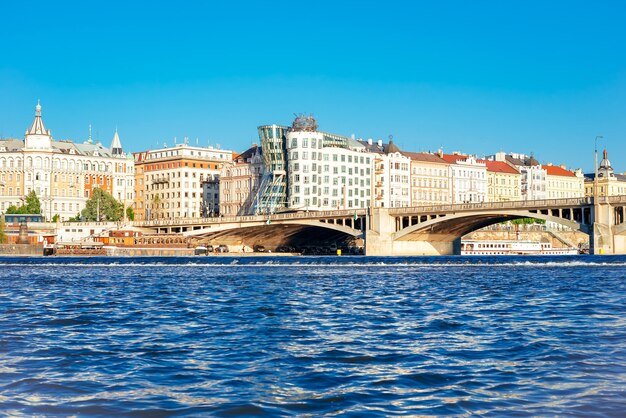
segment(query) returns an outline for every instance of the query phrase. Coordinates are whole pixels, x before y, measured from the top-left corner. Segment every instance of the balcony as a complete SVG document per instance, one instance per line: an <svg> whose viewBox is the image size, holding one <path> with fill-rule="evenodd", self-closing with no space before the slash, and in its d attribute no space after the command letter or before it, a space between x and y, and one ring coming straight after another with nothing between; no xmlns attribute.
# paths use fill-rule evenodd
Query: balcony
<svg viewBox="0 0 626 418"><path fill-rule="evenodd" d="M153 180L153 184L158 184L169 183L169 177L158 177L160 178L156 178Z"/></svg>

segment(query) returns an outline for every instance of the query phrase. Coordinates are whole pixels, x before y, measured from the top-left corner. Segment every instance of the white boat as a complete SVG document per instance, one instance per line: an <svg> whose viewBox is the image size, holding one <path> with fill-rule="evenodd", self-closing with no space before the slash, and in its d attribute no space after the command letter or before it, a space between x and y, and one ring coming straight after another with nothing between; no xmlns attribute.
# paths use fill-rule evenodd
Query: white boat
<svg viewBox="0 0 626 418"><path fill-rule="evenodd" d="M578 249L572 248L553 248L551 244L536 241L524 240L461 240L461 255L575 255L579 254Z"/></svg>

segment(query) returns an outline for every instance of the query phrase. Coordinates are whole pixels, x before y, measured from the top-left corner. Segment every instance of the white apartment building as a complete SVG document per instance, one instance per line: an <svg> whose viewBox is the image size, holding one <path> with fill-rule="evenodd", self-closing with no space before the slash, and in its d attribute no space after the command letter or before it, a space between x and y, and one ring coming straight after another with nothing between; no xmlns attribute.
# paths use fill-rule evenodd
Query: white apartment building
<svg viewBox="0 0 626 418"><path fill-rule="evenodd" d="M287 196L289 208L300 210L322 210L364 208L369 206L371 201L371 179L373 163L373 156L366 152L363 146L353 139L318 132L314 120L308 124L300 123L298 117L286 136L288 177L288 191Z"/></svg>
<svg viewBox="0 0 626 418"><path fill-rule="evenodd" d="M35 117L23 140L13 139L0 140L0 212L4 212L11 205L20 206L28 193L35 191L41 203L43 215L49 221L57 214L62 221L78 215L84 208L86 202L91 196L94 188L100 188L111 194L126 206L131 206L134 196L134 171L133 160L123 152L118 133L115 132L111 146L107 148L98 142L94 143L90 137L86 142L81 144L66 140L53 140L50 130L46 129L42 116L42 106L38 103L35 109Z"/></svg>
<svg viewBox="0 0 626 418"><path fill-rule="evenodd" d="M472 156L457 154L443 154L442 158L450 164L450 179L452 200L451 204L468 203L477 203L487 201L487 173L486 164L478 161Z"/></svg>
<svg viewBox="0 0 626 418"><path fill-rule="evenodd" d="M135 201L136 220L142 220L185 217L199 217L206 216L210 211L210 204L219 205L219 197L217 203L205 190L206 181L218 180L223 164L232 161L232 151L209 147L192 146L185 143L176 145L172 148L165 147L160 149L134 153L136 169L138 173L136 180L138 184ZM208 198L214 200L204 201Z"/></svg>
<svg viewBox="0 0 626 418"><path fill-rule="evenodd" d="M373 184L372 191L374 198L372 202L372 207L407 207L411 205L410 183L411 161L391 140L388 144L384 144L381 139L375 142L370 138L366 141L359 141L366 151L372 155L374 159L374 164L372 180Z"/></svg>

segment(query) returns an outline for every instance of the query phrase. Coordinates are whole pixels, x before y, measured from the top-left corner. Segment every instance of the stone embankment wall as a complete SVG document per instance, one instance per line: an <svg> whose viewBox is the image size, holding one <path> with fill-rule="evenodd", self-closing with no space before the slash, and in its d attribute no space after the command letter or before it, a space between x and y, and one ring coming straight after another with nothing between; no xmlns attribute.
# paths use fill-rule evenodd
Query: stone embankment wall
<svg viewBox="0 0 626 418"><path fill-rule="evenodd" d="M41 245L23 244L0 244L0 256L43 256L43 248Z"/></svg>
<svg viewBox="0 0 626 418"><path fill-rule="evenodd" d="M125 247L105 247L107 256L128 256L132 257L139 256L152 256L156 257L165 256L189 256L194 255L194 248L161 248L163 247L151 248Z"/></svg>

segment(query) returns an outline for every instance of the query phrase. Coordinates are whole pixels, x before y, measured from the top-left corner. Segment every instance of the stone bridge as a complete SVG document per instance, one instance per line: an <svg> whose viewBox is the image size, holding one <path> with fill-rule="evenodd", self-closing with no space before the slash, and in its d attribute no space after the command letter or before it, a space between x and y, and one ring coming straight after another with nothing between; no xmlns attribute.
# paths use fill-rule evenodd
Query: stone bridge
<svg viewBox="0 0 626 418"><path fill-rule="evenodd" d="M367 255L429 255L458 253L458 244L463 235L489 225L510 220L529 217L557 223L590 235L591 251L595 254L626 254L626 224L624 220L624 209L626 205L626 196L599 197L596 202L590 198L551 199L546 200L498 202L394 208L378 208L332 211L299 212L253 216L163 220L135 222L135 226L146 228L162 233L181 233L185 235L222 241L227 244L238 244L273 243L277 245L296 239L305 242L315 237L317 241L332 242L344 237L364 238Z"/></svg>
<svg viewBox="0 0 626 418"><path fill-rule="evenodd" d="M213 218L196 218L168 219L134 222L135 227L146 228L158 233L177 233L201 239L207 239L214 243L233 245L246 245L251 247L257 244L268 246L288 245L305 245L309 243L333 243L349 237L364 239L367 209L362 209L350 210L282 213L266 215L221 217Z"/></svg>

